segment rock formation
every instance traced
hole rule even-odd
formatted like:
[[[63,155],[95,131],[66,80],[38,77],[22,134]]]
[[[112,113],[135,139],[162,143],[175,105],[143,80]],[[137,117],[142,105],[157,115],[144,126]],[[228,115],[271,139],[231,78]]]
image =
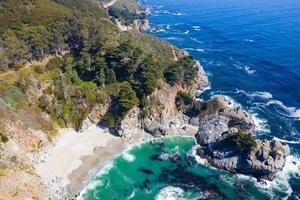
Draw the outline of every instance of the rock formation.
[[[288,148],[284,146],[278,141],[258,140],[255,141],[255,146],[248,151],[239,150],[233,147],[232,144],[227,142],[228,137],[236,135],[240,131],[251,134],[254,139],[254,123],[250,115],[240,108],[234,108],[230,106],[229,101],[222,97],[217,97],[207,102],[196,102],[192,107],[197,114],[190,119],[193,124],[198,124],[199,128],[198,132],[195,136],[199,145],[196,153],[201,157],[206,158],[209,163],[215,167],[229,171],[251,175],[260,179],[267,179],[272,180],[277,172],[282,169],[285,163],[285,158],[289,152]],[[245,148],[247,144],[243,144]]]

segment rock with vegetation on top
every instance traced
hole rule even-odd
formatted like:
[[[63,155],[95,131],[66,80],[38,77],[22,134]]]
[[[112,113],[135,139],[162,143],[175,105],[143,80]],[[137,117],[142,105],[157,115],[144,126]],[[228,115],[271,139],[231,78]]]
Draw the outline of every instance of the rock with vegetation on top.
[[[275,177],[276,173],[284,167],[286,157],[289,153],[288,147],[283,146],[279,141],[256,140],[253,133],[254,129],[254,124],[249,114],[241,109],[231,108],[225,107],[225,102],[218,98],[216,98],[208,102],[201,102],[200,111],[197,115],[199,118],[199,128],[198,132],[195,136],[198,144],[197,154],[201,157],[206,158],[209,163],[215,167],[229,171],[251,175],[260,179],[267,179],[271,180]],[[205,114],[201,113],[203,111]]]

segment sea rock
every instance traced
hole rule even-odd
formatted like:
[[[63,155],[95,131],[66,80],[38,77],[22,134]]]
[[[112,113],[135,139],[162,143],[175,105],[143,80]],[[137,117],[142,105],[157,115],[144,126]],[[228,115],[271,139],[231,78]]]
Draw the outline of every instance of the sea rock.
[[[202,145],[206,145],[213,142],[217,141],[221,138],[222,138],[223,133],[226,133],[228,130],[228,119],[223,116],[213,115],[211,115],[204,118],[199,125],[198,134],[197,132],[196,137],[198,144]]]
[[[223,107],[224,102],[218,103],[218,100],[214,99],[212,104],[206,103],[209,108],[205,109],[206,114],[213,113],[207,116],[200,117],[199,124],[199,128],[198,132],[195,136],[198,144],[197,154],[201,157],[206,159],[212,166],[234,172],[251,175],[257,178],[271,180],[275,177],[276,173],[284,167],[286,157],[289,153],[289,149],[281,144],[280,141],[256,140],[256,147],[248,152],[242,151],[238,151],[230,146],[223,146],[228,143],[224,143],[225,139],[228,134],[236,134],[240,130],[250,133],[253,133],[254,129],[254,123],[249,114],[241,109]],[[222,107],[222,111],[217,110]],[[220,144],[222,144],[222,148],[220,149]],[[216,110],[212,109],[213,106]]]
[[[222,123],[225,123],[229,128],[233,128],[245,131],[246,132],[254,132],[255,128],[254,122],[250,114],[246,112],[240,107],[233,107],[228,99],[222,96],[217,96],[208,101],[195,101],[194,103],[186,113],[191,117],[190,122],[191,124],[200,126],[207,126],[207,124],[211,123],[207,121],[211,121],[216,124],[216,120]],[[233,130],[235,129],[230,129]]]
[[[252,174],[257,177],[272,180],[275,176],[276,172],[280,170],[284,167],[285,161],[286,156],[289,154],[289,148],[285,146],[282,145],[279,141],[273,140],[271,141],[263,140],[257,142],[257,147],[249,153],[245,163],[241,169],[238,169],[243,173]]]

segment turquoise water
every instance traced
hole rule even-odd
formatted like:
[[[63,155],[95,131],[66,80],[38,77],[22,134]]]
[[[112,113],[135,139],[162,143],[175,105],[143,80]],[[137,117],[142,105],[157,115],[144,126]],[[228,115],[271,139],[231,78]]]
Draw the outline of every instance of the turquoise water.
[[[267,189],[263,189],[255,184],[255,180],[250,177],[232,174],[221,170],[217,170],[210,167],[205,164],[198,164],[194,155],[194,139],[189,137],[174,137],[172,138],[161,139],[150,142],[144,143],[134,147],[118,157],[114,161],[99,172],[92,180],[89,187],[85,192],[84,199],[89,200],[99,199],[104,200],[117,200],[126,199],[145,200],[160,199],[167,200],[176,199],[180,200],[187,199],[199,199],[203,198],[212,199],[281,199],[287,195],[287,188],[284,183],[271,186]]]

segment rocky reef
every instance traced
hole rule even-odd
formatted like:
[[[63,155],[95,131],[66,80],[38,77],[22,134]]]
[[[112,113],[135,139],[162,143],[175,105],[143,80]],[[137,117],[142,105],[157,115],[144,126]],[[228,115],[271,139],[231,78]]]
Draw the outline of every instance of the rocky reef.
[[[201,157],[206,159],[213,166],[217,168],[227,170],[233,172],[251,175],[259,179],[266,179],[271,180],[275,177],[276,173],[282,169],[285,163],[285,158],[289,153],[289,149],[281,144],[279,141],[271,140],[256,140],[254,132],[255,128],[254,122],[249,114],[240,108],[234,108],[226,98],[222,97],[216,97],[207,102],[195,102],[191,108],[192,116],[190,122],[199,126],[198,132],[195,136],[198,145],[197,154]]]

